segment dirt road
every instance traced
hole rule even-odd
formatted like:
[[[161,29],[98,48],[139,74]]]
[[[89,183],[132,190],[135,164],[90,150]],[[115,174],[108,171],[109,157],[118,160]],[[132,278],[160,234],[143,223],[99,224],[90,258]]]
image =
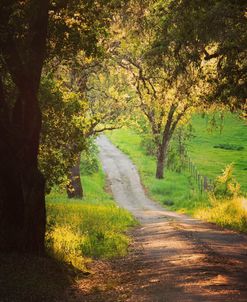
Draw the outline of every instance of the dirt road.
[[[135,167],[127,157],[108,141],[106,137],[102,136],[97,140],[100,147],[100,157],[109,181],[111,189],[116,200],[120,205],[133,213],[141,223],[141,226],[134,230],[132,234],[134,241],[131,251],[128,257],[113,262],[108,265],[102,263],[100,271],[101,277],[98,281],[99,285],[97,290],[92,294],[85,294],[83,301],[114,302],[120,301],[131,302],[209,302],[224,301],[247,302],[247,236],[221,229],[213,225],[204,223],[186,216],[171,212],[166,210],[156,203],[147,198],[141,185],[139,177]]]

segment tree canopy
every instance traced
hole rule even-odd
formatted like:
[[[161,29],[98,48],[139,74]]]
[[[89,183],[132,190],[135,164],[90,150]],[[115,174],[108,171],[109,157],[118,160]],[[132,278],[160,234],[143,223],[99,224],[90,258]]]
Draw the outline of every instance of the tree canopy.
[[[164,64],[163,57],[169,53],[180,61],[179,67],[182,71],[186,66],[192,62],[206,71],[205,80],[211,85],[212,89],[205,97],[209,103],[217,102],[221,102],[229,106],[231,110],[246,109],[246,97],[247,93],[246,86],[247,63],[246,59],[247,39],[247,29],[246,6],[245,1],[224,1],[213,0],[207,1],[189,0],[177,1],[156,1],[152,9],[152,14],[158,22],[159,29],[156,34],[156,38],[154,41],[150,50],[150,55],[156,64]],[[207,67],[211,64],[211,68]]]

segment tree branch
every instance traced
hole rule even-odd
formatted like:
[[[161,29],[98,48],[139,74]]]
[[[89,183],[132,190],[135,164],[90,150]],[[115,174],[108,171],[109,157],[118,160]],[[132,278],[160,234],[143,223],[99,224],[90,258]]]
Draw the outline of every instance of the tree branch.
[[[31,4],[32,11],[31,16],[29,23],[30,32],[29,35],[31,36],[30,51],[30,57],[28,69],[32,70],[33,78],[33,83],[35,91],[37,91],[40,83],[41,72],[43,65],[44,60],[46,53],[45,54],[46,48],[47,31],[48,23],[48,14],[49,0],[35,1],[33,0]]]
[[[107,127],[107,126],[100,129],[95,129],[93,134],[99,133],[109,130],[113,130],[120,129],[123,127],[121,126],[115,126]]]
[[[178,114],[176,119],[172,125],[170,133],[170,135],[172,135],[176,128],[178,123],[185,114],[186,112],[192,105],[188,104],[186,105],[185,105],[184,109]]]
[[[204,58],[206,61],[210,60],[214,58],[218,58],[220,55],[220,53],[218,52],[212,53],[214,54],[209,54],[205,48],[204,51],[203,51],[205,55]]]

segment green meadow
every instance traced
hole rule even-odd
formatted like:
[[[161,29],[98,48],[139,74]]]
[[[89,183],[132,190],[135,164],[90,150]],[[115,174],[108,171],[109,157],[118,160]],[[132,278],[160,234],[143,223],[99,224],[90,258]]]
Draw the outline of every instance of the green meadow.
[[[194,136],[189,144],[189,155],[201,173],[211,178],[214,178],[220,174],[227,164],[234,163],[234,175],[236,179],[241,185],[242,191],[247,192],[247,123],[237,117],[230,114],[225,114],[223,121],[222,129],[219,123],[215,125],[211,125],[209,117],[205,116],[204,118],[199,115],[193,117],[192,122],[194,133],[193,131]]]

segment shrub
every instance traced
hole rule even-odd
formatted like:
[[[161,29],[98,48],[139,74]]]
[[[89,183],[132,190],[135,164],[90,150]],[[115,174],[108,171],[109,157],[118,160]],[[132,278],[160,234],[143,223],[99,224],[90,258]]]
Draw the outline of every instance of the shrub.
[[[88,139],[87,145],[85,150],[82,151],[81,156],[80,170],[83,175],[90,175],[98,171],[99,167],[98,154],[98,148],[94,141],[95,140],[92,140]]]
[[[146,155],[151,156],[156,156],[157,152],[157,147],[155,143],[154,139],[151,135],[145,134],[147,135],[142,135],[141,145],[141,149],[142,147]]]
[[[216,198],[230,198],[239,196],[240,192],[240,185],[235,179],[233,176],[233,164],[230,164],[226,166],[226,167],[222,172],[222,174],[216,178],[215,185],[213,193],[214,194]]]
[[[217,144],[219,145],[214,145],[214,148],[218,148],[228,150],[240,151],[244,150],[244,147],[242,146],[230,144]]]
[[[200,209],[196,212],[195,216],[198,218],[203,219],[207,221],[215,223],[223,227],[226,227],[244,232],[247,232],[247,211],[243,208],[242,201],[243,198],[240,197],[228,199],[218,199],[210,197],[210,207]]]

